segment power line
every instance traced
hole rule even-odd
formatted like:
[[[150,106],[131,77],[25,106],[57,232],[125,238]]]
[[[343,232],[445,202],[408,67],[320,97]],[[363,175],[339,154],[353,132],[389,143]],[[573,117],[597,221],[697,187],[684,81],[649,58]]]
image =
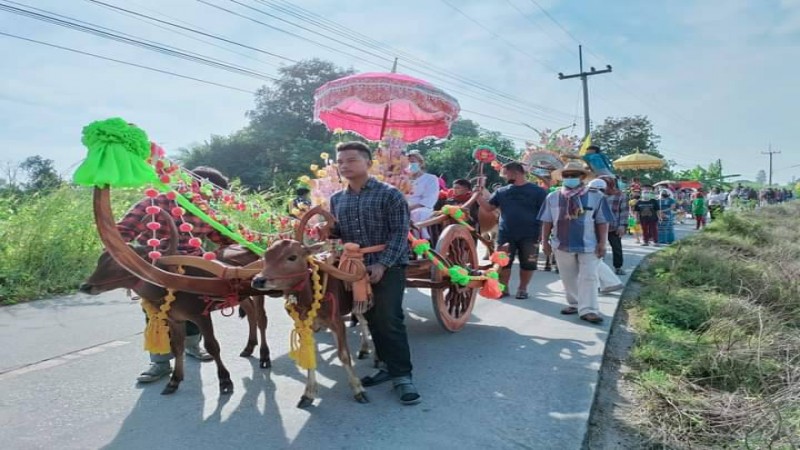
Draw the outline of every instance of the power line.
[[[122,43],[139,47],[148,50],[213,67],[242,75],[269,81],[277,81],[276,77],[239,66],[223,62],[195,53],[175,48],[167,48],[157,43],[147,42],[131,35],[124,36],[120,34],[99,29],[97,25],[82,21],[66,16],[58,15],[70,20],[63,20],[53,16],[19,8],[4,4],[0,4],[0,10],[2,10],[59,26],[90,34]],[[88,25],[80,25],[79,21]],[[109,28],[101,27],[109,30]]]
[[[567,29],[558,21],[544,8],[535,0],[530,0],[531,4],[532,3],[549,19],[557,26],[566,34],[574,40],[577,44],[582,44],[579,39],[578,39]]]
[[[207,37],[234,45],[264,54],[268,55],[287,61],[294,63],[298,63],[299,61],[269,51],[243,44],[221,36],[206,32],[193,28],[184,26],[168,21],[163,20],[123,8],[96,0],[85,0],[87,1],[108,8],[128,13],[140,17],[146,18],[153,21]]]
[[[79,54],[138,68],[202,83],[224,88],[253,95],[255,92],[220,83],[185,75],[180,74],[173,72],[130,62],[107,57],[100,55],[50,43],[20,36],[13,34],[0,31],[1,35],[24,41]]]
[[[478,26],[496,38],[506,43],[511,48],[533,60],[550,71],[557,71],[553,68],[541,59],[521,49],[511,42],[504,38],[488,27],[479,21],[473,18],[451,3],[447,0],[439,0],[441,1],[464,17]]]
[[[281,4],[266,0],[254,0],[257,2],[337,35],[346,38],[373,49],[386,53],[390,56],[402,58],[404,64],[410,64],[419,68],[419,73],[434,73],[439,75],[427,75],[435,79],[451,79],[461,84],[476,88],[504,101],[508,101],[547,113],[569,116],[568,114],[548,107],[519,99],[519,97],[464,77],[457,73],[444,69],[416,56],[360,33],[356,30],[349,30],[343,25],[321,16],[311,11],[285,1]]]
[[[361,57],[341,50],[337,48],[314,40],[293,32],[284,29],[267,23],[240,13],[231,10],[218,5],[213,4],[204,0],[195,0],[198,2],[241,18],[259,24],[263,26],[322,47],[330,50],[350,57],[376,67],[382,67],[380,64]],[[386,62],[391,62],[392,60],[385,57],[377,56]],[[244,5],[246,8],[254,9],[250,6]]]
[[[330,46],[309,38],[245,15],[211,3],[205,0],[197,0],[198,2],[269,28],[300,39],[321,47],[356,59],[367,63],[374,66],[382,67],[374,62],[335,47]],[[388,64],[394,59],[361,48],[331,37],[303,26],[295,24],[282,18],[277,19],[319,36],[380,59]],[[515,109],[519,112],[536,116],[541,119],[546,120],[553,120],[552,117],[548,117],[549,112],[532,111],[525,111],[518,106],[492,101],[452,89],[461,95],[499,106],[504,108]],[[241,2],[234,0],[230,0],[231,2],[273,18],[278,17],[254,7],[242,4]],[[560,112],[558,113],[567,116],[569,114]]]
[[[112,12],[123,16],[149,25],[160,29],[195,41],[200,42],[233,54],[256,61],[260,63],[274,67],[280,67],[277,63],[260,59],[249,54],[234,50],[206,39],[199,38],[188,33],[180,31],[158,23],[154,23],[144,18],[116,9],[106,8]],[[165,17],[172,18],[171,16],[161,14]]]
[[[520,16],[521,16],[529,22],[535,27],[538,25],[516,5],[510,0],[505,0],[509,5],[518,12]],[[549,34],[545,33],[551,40],[561,46],[565,50],[570,53],[577,56],[573,48],[567,46],[560,41],[549,35]]]
[[[388,63],[389,62],[394,60],[394,55],[385,55],[387,51],[368,43],[364,44],[385,54],[383,55],[372,52],[374,51],[366,50],[358,46],[349,44],[342,41],[306,27],[292,22],[261,10],[244,4],[237,0],[228,0],[231,2],[237,4],[246,8],[264,15],[268,17],[274,18],[283,22],[324,38],[364,53],[371,56],[379,58]],[[544,109],[546,108],[537,107],[535,112],[532,108],[525,108],[531,110],[530,114],[538,115],[546,120],[550,119],[545,115],[551,114]],[[441,80],[442,78],[432,74],[428,71],[419,69],[417,70],[429,76]],[[269,27],[281,31],[285,31],[256,20],[245,16],[248,19]],[[196,0],[202,3],[230,12],[230,11],[224,8],[213,5],[204,0]],[[352,57],[353,55],[328,46],[323,47],[334,50]],[[262,4],[275,7],[274,4],[265,1],[255,0]],[[461,94],[473,98],[480,100],[484,100],[481,98],[475,97],[468,94]],[[494,103],[495,104],[504,107],[509,107],[508,103],[502,104]],[[344,37],[353,40],[349,33],[344,35]],[[316,41],[301,37],[301,38],[313,43]],[[300,18],[301,21],[311,23],[310,21],[302,18]],[[430,68],[424,65],[422,65],[427,69]],[[519,110],[521,107],[514,107]],[[296,34],[292,34],[293,36],[297,36]],[[505,100],[501,100],[500,101],[505,102]],[[563,113],[557,112],[560,114],[565,114]],[[342,32],[334,34],[340,34]]]

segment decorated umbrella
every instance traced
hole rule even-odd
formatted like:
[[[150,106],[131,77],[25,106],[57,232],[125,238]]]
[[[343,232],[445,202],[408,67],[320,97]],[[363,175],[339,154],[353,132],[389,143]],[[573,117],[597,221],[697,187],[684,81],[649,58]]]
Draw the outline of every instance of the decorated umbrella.
[[[637,149],[635,153],[622,157],[614,161],[613,162],[614,167],[619,170],[647,170],[663,168],[666,164],[664,160],[655,156],[641,152]]]
[[[330,131],[341,130],[352,132],[372,141],[381,141],[388,130],[392,130],[404,143],[412,143],[428,138],[445,138],[449,135],[451,125],[457,118],[461,108],[456,99],[429,83],[406,75],[395,73],[364,73],[346,77],[328,82],[315,91],[314,119],[325,124]]]

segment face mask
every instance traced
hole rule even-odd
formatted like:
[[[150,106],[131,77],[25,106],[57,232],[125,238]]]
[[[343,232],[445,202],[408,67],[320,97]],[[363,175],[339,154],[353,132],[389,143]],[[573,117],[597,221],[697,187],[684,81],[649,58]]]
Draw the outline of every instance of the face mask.
[[[652,199],[652,195],[649,193],[644,193],[641,195],[641,199],[647,201]]]
[[[564,178],[562,183],[564,187],[568,188],[569,189],[573,189],[581,185],[581,181],[580,178]]]
[[[420,164],[415,162],[413,162],[409,164],[409,169],[411,173],[418,173],[420,170]]]

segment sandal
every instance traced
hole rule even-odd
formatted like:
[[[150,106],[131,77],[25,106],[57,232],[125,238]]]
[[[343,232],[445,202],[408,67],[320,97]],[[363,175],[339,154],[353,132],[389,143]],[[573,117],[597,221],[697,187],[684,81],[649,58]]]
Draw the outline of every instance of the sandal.
[[[570,315],[579,313],[577,308],[572,306],[569,306],[564,308],[559,312],[564,315]]]
[[[525,291],[520,291],[516,294],[515,298],[520,300],[529,298],[529,294]]]
[[[581,316],[580,315],[580,319],[594,324],[598,324],[603,322],[603,318],[597,314],[593,313],[588,313]]]
[[[421,397],[417,390],[413,384],[410,375],[405,377],[400,377],[393,379],[393,388],[397,393],[402,404],[407,405],[413,405],[421,402]]]
[[[390,380],[391,378],[388,371],[381,369],[372,375],[363,377],[362,377],[360,381],[364,387],[369,387],[378,385]]]

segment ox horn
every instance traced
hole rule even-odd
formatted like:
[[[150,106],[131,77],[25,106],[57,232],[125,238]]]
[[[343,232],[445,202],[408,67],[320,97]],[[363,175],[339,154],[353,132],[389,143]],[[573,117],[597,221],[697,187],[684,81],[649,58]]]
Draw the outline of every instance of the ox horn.
[[[228,280],[216,278],[203,278],[170,273],[150,264],[125,243],[118,230],[112,214],[109,188],[95,188],[94,195],[94,210],[95,220],[99,235],[109,254],[123,267],[136,276],[146,281],[161,287],[202,295],[222,297],[231,293],[231,287]],[[174,221],[169,220],[175,227]]]

